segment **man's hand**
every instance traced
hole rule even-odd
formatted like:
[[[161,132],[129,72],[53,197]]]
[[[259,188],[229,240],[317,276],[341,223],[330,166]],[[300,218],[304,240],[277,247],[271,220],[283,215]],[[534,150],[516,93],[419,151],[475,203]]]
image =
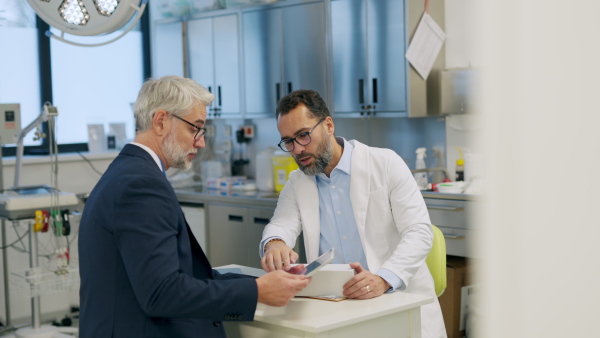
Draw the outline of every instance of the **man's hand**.
[[[290,265],[296,262],[298,258],[298,254],[285,244],[285,242],[281,240],[274,240],[267,243],[265,247],[265,252],[263,257],[261,260],[261,265],[263,269],[268,272],[278,270],[282,270],[289,271],[291,267]]]
[[[308,285],[312,278],[301,275],[291,274],[300,270],[304,267],[300,265],[290,269],[290,272],[281,271],[276,271],[268,273],[256,279],[256,281],[258,288],[258,302],[261,303],[272,306],[283,306],[287,304],[289,300]]]
[[[356,271],[356,275],[345,284],[343,294],[350,299],[366,299],[378,297],[390,288],[390,285],[383,279],[380,276],[372,274],[370,271],[363,269],[359,262],[350,263],[350,267]]]

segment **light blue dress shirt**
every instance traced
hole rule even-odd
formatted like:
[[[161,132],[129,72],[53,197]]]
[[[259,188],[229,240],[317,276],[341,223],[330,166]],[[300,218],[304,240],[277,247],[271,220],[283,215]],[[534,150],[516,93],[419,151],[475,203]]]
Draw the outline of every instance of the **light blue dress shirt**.
[[[336,253],[333,263],[346,264],[353,262],[359,262],[365,270],[369,269],[354,215],[350,194],[351,160],[354,147],[343,138],[337,137],[338,143],[343,146],[343,152],[339,162],[328,178],[323,172],[315,177],[319,193],[320,219],[320,234],[319,256],[334,247]],[[386,281],[392,287],[391,291],[404,286],[403,281],[390,270],[381,268],[375,273]]]

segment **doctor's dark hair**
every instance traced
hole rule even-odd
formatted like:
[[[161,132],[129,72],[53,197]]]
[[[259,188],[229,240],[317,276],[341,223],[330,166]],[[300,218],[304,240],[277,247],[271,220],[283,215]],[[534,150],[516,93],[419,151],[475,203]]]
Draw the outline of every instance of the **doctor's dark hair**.
[[[304,104],[309,111],[312,118],[322,119],[331,115],[325,102],[317,92],[313,90],[307,90],[301,89],[292,92],[279,101],[276,112],[276,119],[278,119],[280,115],[286,115],[299,104]]]
[[[209,106],[215,97],[204,87],[193,80],[176,76],[167,76],[156,79],[148,79],[143,85],[139,92],[134,107],[134,114],[136,126],[136,132],[142,132],[152,129],[152,120],[157,110],[164,110],[170,114],[181,117],[191,113],[193,108],[199,105]]]

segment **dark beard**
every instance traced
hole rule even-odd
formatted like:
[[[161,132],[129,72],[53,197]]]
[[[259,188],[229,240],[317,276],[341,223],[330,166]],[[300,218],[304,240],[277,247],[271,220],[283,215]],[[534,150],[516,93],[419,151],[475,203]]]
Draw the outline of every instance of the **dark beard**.
[[[296,158],[294,158],[300,169],[306,175],[311,176],[315,176],[319,174],[324,172],[324,170],[329,164],[332,158],[333,154],[333,148],[330,139],[326,139],[326,141],[322,142],[317,149],[317,155],[307,154],[303,154],[302,157],[307,155],[311,155],[315,158],[315,163],[310,166],[305,166],[300,163]]]

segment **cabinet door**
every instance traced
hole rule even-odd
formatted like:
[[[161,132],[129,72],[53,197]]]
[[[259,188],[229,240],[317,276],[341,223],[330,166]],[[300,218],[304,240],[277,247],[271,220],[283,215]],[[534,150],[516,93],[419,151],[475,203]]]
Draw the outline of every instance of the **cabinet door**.
[[[285,83],[284,88],[286,96],[291,91],[299,89],[311,89],[317,91],[327,102],[326,81],[326,61],[324,4],[320,2],[282,7],[284,58],[284,73]]]
[[[166,75],[173,75],[184,76],[183,71],[183,50],[182,23],[181,21],[166,23],[159,23],[155,24],[154,29],[153,43],[154,49],[153,58],[153,76],[157,78]]]
[[[367,62],[366,5],[364,0],[338,0],[331,2],[332,51],[333,59],[333,80],[334,103],[333,108],[336,114],[340,113],[359,112],[369,101],[369,91],[367,85]]]
[[[214,205],[210,204],[208,208],[209,215],[208,236],[209,258],[213,267],[231,264],[247,265],[247,234],[245,222],[247,215],[247,209],[241,207]]]
[[[241,111],[240,106],[239,57],[238,20],[238,14],[219,16],[213,18],[213,35],[214,57],[215,87],[214,91],[216,104],[220,107],[219,114],[228,115],[240,115]]]
[[[374,110],[378,112],[407,112],[407,62],[405,58],[406,45],[405,20],[405,2],[397,0],[367,0],[368,75],[368,81],[371,105],[375,106]]]
[[[247,248],[248,266],[257,268],[261,268],[259,250],[259,245],[262,238],[262,234],[265,226],[268,224],[274,213],[274,209],[248,208],[248,228],[247,226],[248,233]]]
[[[244,49],[246,114],[253,116],[274,116],[277,104],[282,94],[282,60],[283,56],[281,10],[277,8],[264,10],[245,12],[243,16],[243,33]]]
[[[188,21],[188,43],[190,76],[194,80],[205,87],[213,93],[215,93],[214,72],[213,33],[213,27],[212,18],[203,18]],[[215,100],[207,109],[211,116],[216,106]]]
[[[199,244],[203,250],[207,253],[206,235],[205,214],[204,207],[200,206],[190,205],[186,204],[182,204],[181,207],[190,228],[194,236]]]

